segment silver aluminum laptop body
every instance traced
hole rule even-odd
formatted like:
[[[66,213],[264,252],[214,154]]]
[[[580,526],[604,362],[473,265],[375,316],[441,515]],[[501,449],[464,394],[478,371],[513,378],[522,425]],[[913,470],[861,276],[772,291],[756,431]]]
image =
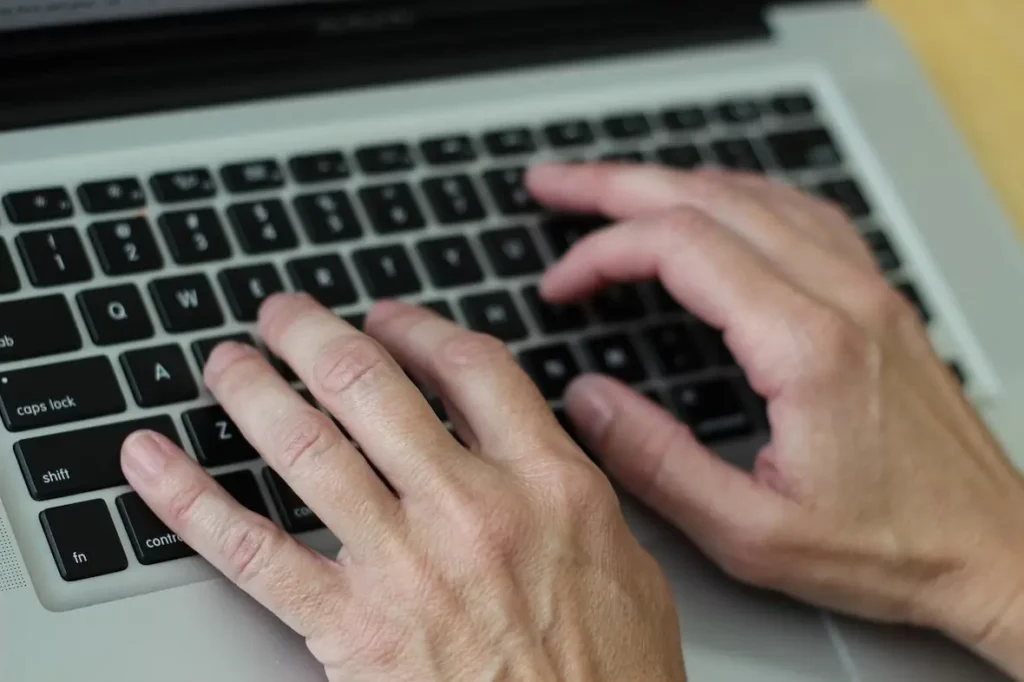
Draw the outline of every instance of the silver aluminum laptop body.
[[[903,274],[914,281],[932,312],[935,344],[967,375],[967,391],[1018,463],[1024,464],[1024,313],[1024,253],[1004,212],[905,45],[876,11],[858,2],[804,2],[767,8],[767,33],[745,40],[669,46],[482,72],[468,72],[195,106],[37,125],[25,120],[0,133],[0,193],[55,184],[72,188],[91,179],[134,175],[144,179],[162,170],[261,157],[287,158],[298,151],[402,139],[411,141],[454,130],[472,134],[509,124],[540,125],[547,121],[633,109],[656,111],[678,102],[709,103],[725,98],[797,90],[813,94],[820,118],[843,144],[846,171],[856,176],[904,261]],[[0,680],[7,682],[177,682],[185,680],[265,682],[322,680],[323,674],[299,640],[195,557],[146,567],[138,562],[114,502],[125,486],[45,501],[31,498],[13,444],[27,438],[146,416],[171,413],[184,443],[189,439],[177,418],[183,411],[209,402],[209,398],[149,411],[135,406],[117,360],[124,347],[98,347],[83,331],[83,348],[55,357],[0,364],[0,376],[26,367],[108,354],[128,399],[125,413],[15,434],[0,426]],[[691,549],[682,537],[629,506],[639,537],[662,560],[676,590],[690,675],[693,682],[855,682],[1001,680],[1002,676],[936,635],[851,621],[733,584]],[[38,514],[54,506],[96,499],[106,502],[129,564],[126,570],[72,583],[61,578]],[[152,277],[203,271],[214,281],[224,262],[187,267],[175,265],[158,237],[166,263],[163,273],[116,277],[107,275],[90,250],[94,276],[88,283],[61,286],[81,323],[73,294],[83,289],[131,281],[144,292]],[[18,293],[0,295],[0,302],[37,296],[14,244],[23,228],[2,215],[0,237],[10,248],[22,286]],[[212,332],[172,335],[161,331],[129,348],[175,343],[252,328],[228,317],[224,326]],[[304,240],[296,251],[262,257],[237,254],[228,264],[284,261],[321,250]],[[748,459],[756,444],[748,440],[724,447],[724,456]],[[330,552],[335,543],[323,530],[301,536],[312,545]],[[58,222],[84,229],[92,220],[74,198],[76,217]],[[20,20],[0,1],[0,30]],[[207,203],[221,210],[234,199],[224,192]],[[362,245],[386,241],[369,229]],[[288,198],[300,190],[289,180],[282,194]],[[0,89],[0,110],[15,105]],[[257,462],[225,468],[261,470]],[[414,181],[430,169],[409,172]],[[471,172],[491,161],[469,163]],[[163,209],[153,200],[152,219]],[[421,299],[436,293],[428,284]]]

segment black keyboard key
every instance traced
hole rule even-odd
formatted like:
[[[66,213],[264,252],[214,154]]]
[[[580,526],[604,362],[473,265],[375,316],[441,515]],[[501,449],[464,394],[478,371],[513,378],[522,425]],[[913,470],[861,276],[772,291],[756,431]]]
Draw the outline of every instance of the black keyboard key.
[[[164,263],[148,221],[145,217],[136,217],[123,220],[100,222],[89,225],[88,232],[102,269],[107,275],[125,275],[161,269]]]
[[[71,217],[74,212],[72,201],[68,191],[60,186],[40,189],[24,191],[7,194],[3,199],[3,203],[12,222],[16,224],[30,224],[65,219]]]
[[[360,198],[374,228],[379,234],[389,234],[422,229],[426,227],[426,222],[410,187],[402,182],[385,185],[366,187],[358,191]]]
[[[510,277],[540,273],[545,268],[542,259],[527,229],[520,226],[489,231],[481,234],[480,239],[492,266],[497,274],[502,277]]]
[[[444,422],[450,421],[447,409],[443,399],[437,396],[428,397],[428,401],[431,407],[439,421]]]
[[[166,330],[173,333],[201,330],[219,326],[224,323],[224,317],[209,281],[205,275],[197,274],[151,281],[150,292],[163,325]]]
[[[161,203],[176,203],[206,199],[214,197],[217,192],[216,185],[210,172],[204,168],[191,168],[182,170],[156,174],[149,181],[154,194]]]
[[[527,330],[510,294],[506,292],[494,292],[462,298],[460,305],[463,314],[471,329],[510,342],[520,340],[527,336]]]
[[[704,356],[710,366],[728,368],[737,367],[738,363],[725,341],[723,332],[699,321],[694,323],[691,328],[702,344],[704,349]]]
[[[284,175],[278,162],[272,159],[256,160],[226,165],[221,170],[221,178],[226,188],[232,193],[244,193],[276,189],[284,186]]]
[[[592,126],[585,120],[568,120],[550,124],[545,127],[545,135],[550,145],[554,148],[562,148],[586,146],[594,143],[596,138]]]
[[[183,421],[196,453],[199,462],[209,468],[259,459],[259,454],[248,442],[220,406],[215,405],[188,411],[183,416]]]
[[[649,137],[653,131],[650,122],[643,113],[625,113],[606,118],[603,123],[606,134],[615,139],[636,139]]]
[[[397,245],[357,251],[352,254],[352,258],[369,295],[374,299],[393,298],[418,293],[422,287],[420,280],[404,247]]]
[[[299,196],[294,199],[294,207],[311,242],[318,244],[326,244],[359,239],[363,234],[363,229],[356,215],[349,197],[345,192],[339,191]]]
[[[560,257],[566,254],[570,248],[589,234],[609,225],[608,219],[598,216],[567,214],[552,216],[543,223],[542,230],[555,256]]]
[[[16,243],[29,278],[35,287],[47,287],[86,281],[92,278],[92,269],[77,231],[71,227],[67,227],[20,233],[16,239]]]
[[[231,256],[231,250],[226,238],[220,219],[214,209],[204,208],[196,210],[166,213],[159,218],[159,225],[175,262],[179,264],[195,264],[226,259]]]
[[[414,163],[409,146],[403,143],[390,143],[360,148],[356,153],[357,160],[364,173],[371,175],[406,171],[414,169]]]
[[[454,322],[455,320],[455,314],[450,304],[444,300],[434,300],[421,304],[422,306],[447,319]]]
[[[239,333],[198,340],[192,343],[192,348],[193,355],[201,373],[205,368],[205,366],[215,349],[222,344],[228,342],[232,342],[249,346],[255,348],[256,343],[252,335],[248,333]]]
[[[492,196],[500,211],[506,215],[516,215],[540,211],[540,206],[530,193],[525,184],[525,168],[517,167],[490,171],[484,174],[484,178]]]
[[[612,323],[632,321],[646,317],[647,309],[639,290],[638,286],[627,284],[613,284],[604,289],[592,299],[592,305],[596,314],[601,321]]]
[[[0,294],[11,293],[19,290],[21,285],[12,259],[6,243],[0,238]]]
[[[367,318],[366,314],[359,313],[357,314],[346,315],[341,318],[351,326],[357,330],[362,331],[365,329],[366,319]]]
[[[77,297],[78,303],[87,327],[94,342],[100,346],[110,345],[151,338],[154,334],[154,328],[136,285],[128,284],[109,288],[88,290],[79,293]]]
[[[439,166],[471,162],[477,160],[477,154],[472,140],[467,135],[453,135],[428,139],[421,143],[421,151],[429,164]]]
[[[324,528],[324,524],[275,471],[266,467],[263,471],[264,481],[268,488],[284,529],[292,535]]]
[[[682,305],[679,303],[660,281],[651,281],[649,285],[655,308],[659,312],[669,314],[686,312]]]
[[[265,517],[270,518],[269,512],[255,477],[250,471],[240,471],[215,477],[216,482],[239,503],[248,510]]]
[[[483,220],[486,216],[486,212],[469,176],[465,175],[452,176],[427,179],[422,184],[423,190],[439,222],[446,224],[453,224]]]
[[[9,431],[15,432],[64,424],[123,412],[127,408],[111,363],[106,357],[92,357],[79,360],[0,373],[0,412]]]
[[[718,119],[726,123],[735,124],[756,122],[762,117],[762,111],[760,105],[755,99],[735,99],[723,102],[715,107],[715,113]]]
[[[772,98],[769,103],[770,108],[775,114],[786,117],[803,116],[813,114],[816,108],[813,99],[805,93],[796,92],[781,94]]]
[[[526,372],[534,381],[545,398],[553,400],[562,398],[570,382],[580,374],[580,369],[568,346],[564,344],[558,344],[521,352],[519,358],[520,362]]]
[[[289,160],[289,166],[296,181],[303,184],[319,183],[347,179],[351,174],[351,170],[345,157],[340,151],[327,151],[296,156]]]
[[[49,500],[121,486],[127,484],[120,464],[120,455],[123,443],[134,432],[142,430],[157,432],[180,445],[177,429],[169,416],[158,416],[145,419],[108,425],[77,431],[70,431],[21,441],[15,444],[14,451],[31,496],[36,500]]]
[[[198,398],[198,389],[181,348],[175,344],[128,352],[122,355],[120,362],[135,400],[140,407],[158,407],[192,400]]]
[[[660,163],[670,167],[682,170],[691,170],[701,167],[705,162],[700,151],[696,145],[692,144],[684,144],[680,145],[671,145],[660,147],[657,151],[657,158]]]
[[[706,364],[694,337],[694,332],[685,324],[679,323],[664,325],[660,325],[647,330],[644,335],[648,344],[653,350],[663,373],[667,375],[678,375],[696,371],[705,368]]]
[[[486,148],[493,156],[500,157],[534,153],[537,149],[537,145],[532,132],[526,127],[516,127],[486,133],[483,138]]]
[[[879,266],[884,272],[889,273],[899,270],[902,266],[902,261],[886,234],[877,230],[868,232],[863,236],[874,254]]]
[[[233,315],[239,322],[252,322],[257,320],[260,306],[270,295],[284,291],[284,285],[275,266],[269,263],[225,270],[220,273],[218,278]]]
[[[717,161],[724,167],[729,169],[752,172],[764,172],[764,166],[750,140],[741,138],[733,138],[716,141],[711,146],[712,150]]]
[[[308,293],[322,305],[329,308],[351,305],[357,302],[359,297],[352,280],[340,257],[334,254],[319,256],[292,261],[288,263],[287,268],[293,282],[298,290]]]
[[[753,432],[755,425],[739,394],[737,386],[727,379],[693,382],[674,387],[671,392],[672,400],[684,422],[688,424],[702,442],[711,443],[747,435]]]
[[[637,383],[648,379],[648,374],[636,346],[626,334],[617,334],[590,339],[585,345],[595,371],[617,378],[625,383]]]
[[[64,580],[70,582],[116,573],[127,569],[128,563],[114,524],[105,502],[100,499],[46,510],[40,513],[40,520],[59,571]]]
[[[672,131],[689,132],[700,130],[706,128],[708,124],[708,119],[706,114],[701,108],[693,106],[686,106],[667,109],[662,116],[662,120],[666,128]]]
[[[645,163],[647,159],[644,153],[639,151],[618,151],[605,154],[601,156],[600,160],[609,163],[632,164],[640,164]]]
[[[292,249],[298,246],[297,236],[282,202],[277,199],[232,205],[227,210],[227,214],[235,230],[236,235],[244,251],[250,254],[262,254]]]
[[[63,294],[0,303],[0,364],[79,350],[82,346],[82,340],[69,305]]]
[[[537,286],[531,286],[524,289],[523,297],[534,319],[543,332],[550,334],[581,330],[585,328],[588,323],[585,311],[581,306],[575,304],[557,305],[550,304],[541,298]]]
[[[859,219],[868,217],[871,213],[871,208],[857,183],[853,179],[822,183],[813,192],[827,200],[834,202],[852,218]]]
[[[78,197],[85,210],[89,213],[97,214],[138,209],[146,206],[146,196],[141,184],[137,178],[127,177],[81,184],[78,189]]]
[[[789,171],[832,168],[842,163],[842,156],[831,135],[825,129],[817,128],[816,129],[778,133],[767,136],[766,141],[779,165],[785,170]]]
[[[172,532],[149,508],[137,493],[127,493],[116,498],[116,506],[129,538],[134,552],[140,563],[144,565],[154,565],[193,556],[197,553],[183,541],[177,534]]]
[[[928,306],[924,301],[916,287],[912,284],[908,282],[898,286],[897,289],[915,308],[924,323],[929,324],[932,320],[933,316]]]
[[[440,288],[448,288],[481,282],[484,278],[483,272],[466,237],[459,236],[422,242],[416,247],[434,285]]]

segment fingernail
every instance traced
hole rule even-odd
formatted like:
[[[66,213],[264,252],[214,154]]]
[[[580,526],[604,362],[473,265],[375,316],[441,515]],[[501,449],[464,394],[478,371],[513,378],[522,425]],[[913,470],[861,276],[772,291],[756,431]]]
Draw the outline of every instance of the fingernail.
[[[208,359],[205,366],[204,373],[206,377],[215,377],[222,373],[225,369],[238,360],[242,358],[258,352],[250,346],[235,342],[224,342],[216,347]]]
[[[601,390],[597,381],[584,377],[571,384],[566,394],[565,399],[580,435],[589,441],[599,441],[603,436],[611,424],[614,414],[614,407]]]
[[[172,451],[171,445],[163,436],[145,431],[133,434],[125,441],[123,449],[123,464],[131,473],[135,479],[148,483],[159,479],[163,474],[169,457]]]

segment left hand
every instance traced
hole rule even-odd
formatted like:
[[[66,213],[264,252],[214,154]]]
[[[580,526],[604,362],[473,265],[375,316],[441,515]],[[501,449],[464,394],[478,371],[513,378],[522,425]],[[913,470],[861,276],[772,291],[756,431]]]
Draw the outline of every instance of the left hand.
[[[219,346],[206,365],[206,383],[244,435],[345,545],[336,561],[312,552],[267,520],[242,508],[181,450],[155,433],[134,434],[124,445],[123,464],[127,479],[155,512],[182,539],[303,637],[332,680],[501,681],[682,682],[685,678],[674,598],[659,567],[630,534],[610,484],[563,431],[536,388],[500,341],[466,331],[429,312],[399,303],[380,304],[369,317],[367,337],[306,297],[278,295],[261,310],[260,332],[272,351],[288,363],[318,399],[362,446],[361,455],[328,416],[307,404],[255,349],[235,344]],[[447,431],[398,363],[444,398],[466,448]],[[376,476],[370,463],[390,482],[395,494]]]

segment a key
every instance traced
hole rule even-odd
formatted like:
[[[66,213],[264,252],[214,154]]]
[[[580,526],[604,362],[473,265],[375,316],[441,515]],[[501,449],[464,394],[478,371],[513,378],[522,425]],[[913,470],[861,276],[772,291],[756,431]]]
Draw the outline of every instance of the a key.
[[[694,339],[694,334],[686,324],[680,323],[661,325],[648,329],[644,335],[645,339],[654,352],[663,373],[669,376],[683,374],[699,370],[705,368],[705,362],[697,344]]]
[[[868,217],[871,213],[871,207],[857,183],[851,179],[821,183],[813,192],[825,199],[833,202],[846,212],[852,219],[860,219]]]
[[[394,142],[364,147],[357,150],[356,155],[357,161],[361,169],[368,175],[375,175],[412,170],[415,165],[409,145],[399,142]]]
[[[764,172],[764,167],[751,141],[743,138],[732,138],[715,141],[711,146],[715,158],[724,168],[753,172]]]
[[[128,352],[121,355],[120,362],[137,405],[144,408],[163,406],[192,400],[198,398],[198,389],[181,348],[175,344]]]
[[[183,421],[200,463],[209,468],[253,460],[259,457],[257,451],[251,446],[221,407],[216,405],[188,411],[183,416]]]
[[[14,451],[32,499],[44,501],[126,485],[120,462],[122,445],[129,435],[139,430],[155,431],[180,446],[177,429],[169,416],[158,416],[150,418],[22,440],[15,444]]]
[[[11,255],[5,242],[0,238],[0,294],[11,293],[18,291],[21,285]]]
[[[154,328],[138,290],[133,283],[109,288],[88,290],[79,293],[77,299],[87,327],[94,343],[101,346],[117,344],[149,338],[154,335]]]
[[[334,253],[320,256],[292,261],[288,263],[287,268],[293,282],[298,290],[308,293],[324,306],[330,308],[350,305],[356,303],[359,297],[352,280],[340,257]]]
[[[542,230],[556,258],[565,255],[572,246],[589,234],[606,226],[609,221],[605,218],[598,216],[571,214],[554,215],[542,224]]]
[[[251,322],[256,321],[260,307],[265,299],[275,293],[284,291],[284,285],[275,266],[269,263],[225,270],[220,273],[218,278],[233,315],[239,322]]]
[[[484,179],[496,204],[501,212],[506,215],[517,215],[536,212],[540,210],[540,206],[531,195],[525,184],[525,168],[521,167],[509,168],[489,171],[484,174]]]
[[[548,142],[554,148],[564,148],[586,146],[595,143],[596,137],[592,127],[586,120],[570,120],[557,122],[547,125],[544,130]]]
[[[190,547],[175,533],[168,528],[149,508],[137,493],[126,493],[116,498],[116,507],[126,530],[134,552],[141,565],[154,565],[193,556],[197,553]]]
[[[417,247],[421,258],[426,267],[432,282],[439,288],[448,288],[476,283],[484,280],[483,272],[466,237],[459,236],[422,242]]]
[[[890,273],[899,270],[902,266],[902,261],[889,239],[884,232],[877,230],[873,230],[864,234],[864,238],[870,247],[879,265],[883,272]]]
[[[342,180],[348,178],[351,174],[351,170],[345,156],[339,151],[325,151],[295,156],[289,160],[289,166],[292,174],[296,181],[302,184],[310,184]]]
[[[468,174],[455,176],[426,179],[421,185],[438,221],[444,224],[453,224],[483,220],[486,216],[486,212]]]
[[[738,392],[737,387],[732,381],[724,379],[690,382],[673,388],[671,392],[673,402],[685,423],[689,425],[699,439],[705,443],[715,443],[722,440],[740,437],[752,433],[755,425]]]
[[[647,316],[647,309],[639,290],[636,286],[627,284],[615,284],[607,287],[595,296],[591,302],[595,313],[602,322],[614,323],[631,321],[642,319]]]
[[[404,247],[397,245],[357,251],[351,254],[356,268],[370,296],[375,299],[394,298],[419,292],[423,286]]]
[[[248,333],[238,333],[236,334],[226,335],[193,341],[192,348],[193,355],[201,373],[205,368],[205,366],[215,349],[223,343],[230,342],[246,345],[255,348],[256,343],[252,335]]]
[[[661,147],[656,151],[659,162],[667,166],[683,170],[692,170],[704,165],[705,162],[699,149],[695,144],[681,144],[679,145],[669,145]]]
[[[263,470],[264,481],[268,488],[284,529],[292,535],[324,528],[324,524],[274,470],[268,467]]]
[[[83,207],[88,213],[97,214],[138,209],[146,206],[146,196],[141,184],[137,178],[131,177],[121,178],[85,183],[78,187],[78,197]]]
[[[585,328],[588,323],[585,311],[581,306],[573,304],[559,305],[550,304],[541,298],[537,286],[529,286],[523,290],[523,297],[534,319],[543,332],[550,334],[581,330]]]
[[[578,376],[580,372],[579,367],[568,346],[564,344],[557,344],[522,352],[519,356],[520,363],[529,376],[533,379],[544,397],[551,400],[560,399],[563,395],[570,382]]]
[[[69,423],[123,412],[127,407],[109,359],[101,356],[54,364],[33,367],[0,373],[0,408],[5,426],[11,433]]]
[[[48,356],[77,350],[82,347],[82,340],[69,305],[64,295],[51,295],[42,297],[0,303],[0,364]]]
[[[255,477],[250,471],[240,471],[215,477],[215,481],[232,497],[245,508],[264,517],[271,518]]]
[[[232,193],[244,193],[269,190],[284,187],[284,175],[277,161],[270,159],[256,160],[226,165],[221,170],[221,178],[226,188]]]
[[[422,229],[426,227],[426,222],[410,187],[402,182],[393,184],[365,187],[359,190],[359,196],[374,228],[379,234],[389,234]]]
[[[226,259],[231,256],[231,250],[226,238],[220,219],[214,209],[205,208],[188,211],[165,213],[159,219],[160,229],[176,263],[186,265]]]
[[[472,140],[467,135],[451,135],[449,136],[437,137],[425,140],[421,144],[421,151],[429,164],[439,166],[472,162],[478,157]]]
[[[842,163],[842,156],[831,135],[821,127],[808,130],[792,131],[768,135],[765,140],[782,169],[789,171],[832,168]]]
[[[455,314],[450,304],[444,300],[433,300],[421,304],[422,306],[451,321],[455,321]]]
[[[619,114],[605,118],[603,125],[605,132],[614,139],[627,140],[649,137],[652,132],[651,124],[645,114],[637,112]]]
[[[639,353],[630,338],[625,334],[616,334],[590,339],[584,344],[595,370],[601,373],[612,376],[626,383],[638,383],[648,379],[648,374]]]
[[[178,203],[212,198],[216,195],[217,189],[211,173],[206,168],[191,168],[156,174],[150,178],[150,186],[157,199],[162,203]]]
[[[761,118],[762,112],[759,103],[753,99],[743,98],[725,101],[716,106],[714,110],[718,119],[726,123],[735,124],[756,122]]]
[[[226,211],[243,251],[250,254],[263,254],[296,248],[298,244],[296,233],[281,201],[275,199],[271,200],[231,205]]]
[[[780,94],[772,98],[768,105],[775,114],[786,117],[792,117],[809,115],[814,113],[816,107],[814,101],[808,94],[800,92],[789,92]]]
[[[491,155],[498,157],[527,154],[537,151],[537,145],[532,132],[526,127],[516,127],[488,132],[483,136],[484,144]]]
[[[473,330],[496,337],[507,342],[521,340],[527,336],[527,330],[510,294],[506,292],[495,292],[465,297],[461,300],[460,305],[463,315]]]
[[[201,330],[219,326],[224,323],[224,317],[209,281],[205,275],[197,274],[157,280],[150,283],[150,293],[165,329],[171,333]]]
[[[162,269],[164,262],[147,219],[143,217],[135,217],[122,220],[98,222],[89,226],[88,233],[102,269],[107,275],[125,275]]]
[[[708,119],[706,114],[701,108],[694,106],[682,106],[668,109],[662,113],[662,121],[665,127],[671,131],[682,132],[692,132],[706,128],[708,124]]]
[[[71,582],[116,573],[127,569],[128,562],[106,504],[103,500],[94,500],[45,510],[40,513],[40,520],[61,576],[66,581]]]
[[[70,195],[64,187],[51,187],[39,189],[10,193],[4,196],[3,203],[11,221],[16,224],[31,224],[65,219],[73,216],[74,210]]]
[[[348,195],[340,191],[297,196],[294,200],[294,207],[311,242],[318,244],[326,244],[359,239],[363,234],[363,229],[356,215]]]
[[[602,162],[626,164],[641,164],[646,162],[647,158],[643,152],[637,151],[618,151],[604,154],[600,157]]]
[[[74,227],[67,227],[20,233],[15,240],[30,281],[35,287],[48,287],[86,281],[92,278],[92,269],[78,234]]]
[[[480,236],[480,240],[495,271],[500,277],[510,277],[541,273],[544,268],[542,259],[527,229],[521,226],[483,232]]]
[[[929,324],[932,320],[932,314],[930,309],[924,301],[917,289],[912,283],[907,282],[898,286],[897,289],[915,308],[924,323]]]

